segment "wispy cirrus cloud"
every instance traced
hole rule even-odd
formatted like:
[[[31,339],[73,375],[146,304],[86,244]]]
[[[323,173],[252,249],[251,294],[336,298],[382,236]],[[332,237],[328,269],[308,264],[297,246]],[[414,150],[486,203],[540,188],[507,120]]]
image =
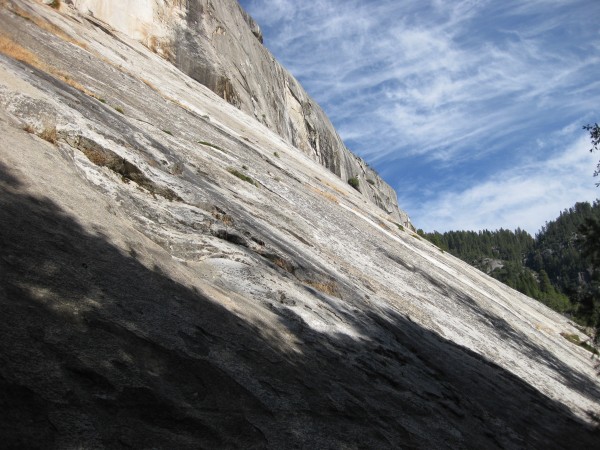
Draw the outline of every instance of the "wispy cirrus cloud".
[[[243,4],[265,30],[266,44],[323,107],[349,147],[372,163],[397,191],[418,226],[447,229],[448,222],[436,224],[423,208],[412,209],[414,204],[435,204],[440,191],[458,196],[498,182],[499,176],[524,165],[528,159],[537,162],[540,177],[553,176],[553,172],[544,173],[548,161],[556,159],[583,134],[579,129],[560,142],[549,143],[548,136],[570,124],[596,120],[600,112],[600,34],[596,23],[600,13],[600,2],[585,0],[480,1],[474,0],[453,1],[333,0],[298,2],[287,0],[244,0]],[[546,195],[545,202],[553,202],[558,211],[568,206],[565,195]],[[590,179],[580,178],[580,184],[594,185]],[[548,142],[542,150],[536,143],[541,141]],[[454,214],[472,214],[466,210]]]

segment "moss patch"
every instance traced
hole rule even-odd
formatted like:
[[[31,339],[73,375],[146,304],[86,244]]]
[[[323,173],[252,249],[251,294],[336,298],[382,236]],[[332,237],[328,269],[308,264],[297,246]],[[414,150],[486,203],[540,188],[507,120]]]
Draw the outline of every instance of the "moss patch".
[[[138,167],[110,150],[103,148],[95,142],[85,137],[80,137],[78,141],[77,148],[82,151],[91,162],[98,166],[108,168],[121,176],[124,182],[134,182],[148,191],[153,195],[157,194],[169,200],[183,201],[175,192],[168,188],[159,186],[144,175]]]
[[[584,342],[580,341],[579,335],[566,333],[561,333],[561,336],[568,340],[570,342],[583,348],[596,355],[600,355],[597,349],[592,346],[587,342]]]
[[[257,184],[255,180],[249,176],[241,172],[234,168],[228,168],[227,171],[238,178],[251,184],[257,186]]]

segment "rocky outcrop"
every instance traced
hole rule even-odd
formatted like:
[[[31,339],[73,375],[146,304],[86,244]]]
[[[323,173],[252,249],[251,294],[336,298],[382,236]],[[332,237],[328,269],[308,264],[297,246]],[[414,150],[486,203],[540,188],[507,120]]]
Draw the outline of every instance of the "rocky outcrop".
[[[408,226],[410,221],[406,213],[398,208],[396,194],[365,162],[348,151],[324,112],[307,94],[295,79],[279,64],[262,44],[262,34],[258,25],[239,5],[236,0],[213,1],[209,0],[172,0],[127,2],[99,0],[73,0],[74,5],[82,12],[88,13],[141,42],[176,65],[181,70],[216,93],[230,103],[253,117],[314,160],[319,162],[345,181],[355,177],[362,195],[383,210],[398,223]]]
[[[3,448],[147,448],[170,449],[227,448],[484,448],[597,448],[598,437],[593,420],[600,415],[600,385],[589,352],[570,341],[587,339],[569,320],[478,271],[403,228],[353,188],[267,128],[132,39],[114,31],[96,18],[71,10],[64,1],[60,11],[37,2],[17,0],[0,3],[0,412]]]

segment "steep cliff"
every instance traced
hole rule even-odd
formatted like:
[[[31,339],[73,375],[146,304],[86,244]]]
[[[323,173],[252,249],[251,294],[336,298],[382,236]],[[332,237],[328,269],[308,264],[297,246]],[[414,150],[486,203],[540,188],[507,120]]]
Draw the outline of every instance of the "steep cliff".
[[[139,43],[63,2],[60,10],[33,1],[0,1],[0,406],[0,445],[9,448],[245,448],[509,448],[597,448],[598,436],[593,420],[600,415],[600,387],[589,352],[560,335],[587,337],[566,318],[501,284],[404,229],[342,180],[273,132]]]
[[[358,179],[358,188],[363,196],[386,212],[396,221],[408,226],[410,221],[406,213],[398,208],[396,194],[364,161],[348,151],[324,112],[307,94],[295,79],[279,64],[262,44],[260,28],[235,0],[164,0],[152,2],[135,1],[73,0],[74,5],[81,11],[89,13],[145,45],[174,64],[181,70],[238,108],[255,118],[314,160],[319,162],[345,181],[351,178]]]

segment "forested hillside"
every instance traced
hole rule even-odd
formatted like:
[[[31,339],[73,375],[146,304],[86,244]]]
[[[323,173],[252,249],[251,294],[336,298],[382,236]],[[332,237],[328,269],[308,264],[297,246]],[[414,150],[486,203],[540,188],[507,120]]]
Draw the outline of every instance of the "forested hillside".
[[[534,238],[528,233],[520,229],[514,231],[501,229],[494,231],[459,231],[423,233],[434,244],[525,294],[539,300],[555,310],[569,314],[582,325],[595,326],[600,322],[600,310],[599,289],[600,271],[593,270],[591,257],[586,250],[585,230],[588,223],[600,222],[600,200],[592,204],[585,202],[576,204],[560,213],[559,217],[543,226]]]

